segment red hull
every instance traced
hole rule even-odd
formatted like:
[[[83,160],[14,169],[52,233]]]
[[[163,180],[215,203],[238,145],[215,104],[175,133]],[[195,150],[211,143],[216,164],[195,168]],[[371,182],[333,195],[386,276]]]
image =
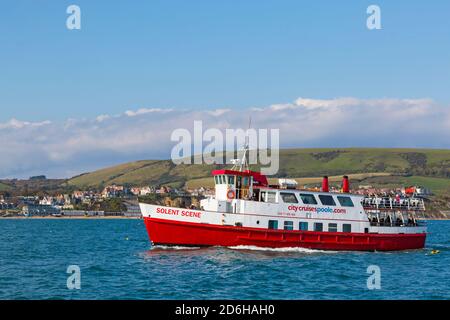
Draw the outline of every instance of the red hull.
[[[426,234],[374,234],[319,232],[303,231],[270,230],[266,229],[215,225],[183,222],[151,218],[143,218],[152,244],[161,245],[204,246],[232,246],[247,245],[272,248],[293,247],[300,247],[312,249],[327,250],[373,251],[387,251],[423,248],[425,244]]]

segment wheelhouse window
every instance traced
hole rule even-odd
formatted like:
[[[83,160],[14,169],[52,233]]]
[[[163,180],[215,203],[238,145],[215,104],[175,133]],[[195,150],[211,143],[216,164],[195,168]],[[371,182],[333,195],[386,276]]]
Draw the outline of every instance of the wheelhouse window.
[[[298,201],[294,193],[289,193],[281,192],[280,195],[284,203],[298,203]]]
[[[337,196],[337,198],[341,206],[346,207],[354,207],[354,206],[353,202],[351,198],[346,196]]]
[[[299,222],[299,230],[304,231],[308,231],[308,222]]]
[[[331,206],[335,206],[336,204],[332,196],[326,195],[319,195],[319,198],[322,204],[325,205]]]
[[[219,180],[218,176],[214,176],[215,183],[216,185],[219,184]]]
[[[293,230],[293,221],[284,221],[284,230]]]
[[[228,184],[230,185],[234,185],[235,177],[231,175],[229,176],[228,177]]]
[[[272,203],[276,203],[276,192],[267,192],[267,201],[265,202]]]
[[[352,232],[351,229],[351,224],[343,224],[343,232],[348,232],[348,233]]]
[[[268,228],[271,229],[276,229],[274,230],[278,229],[278,221],[276,220],[269,220],[268,224]]]
[[[310,194],[307,194],[301,193],[300,196],[301,199],[304,204],[311,204],[316,205],[317,203],[317,201],[314,195]]]
[[[337,229],[337,224],[335,223],[329,223],[328,226],[328,232],[335,232],[339,231]]]
[[[323,231],[323,223],[316,223],[318,222],[314,223],[314,231]]]

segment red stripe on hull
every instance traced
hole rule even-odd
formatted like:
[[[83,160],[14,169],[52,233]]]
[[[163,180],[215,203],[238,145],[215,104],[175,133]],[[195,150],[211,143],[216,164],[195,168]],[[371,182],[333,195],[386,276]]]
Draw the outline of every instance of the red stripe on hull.
[[[352,233],[343,233],[300,231],[272,230],[267,229],[212,225],[151,218],[146,217],[144,220],[150,240],[154,244],[194,246],[232,246],[247,245],[272,248],[293,247],[300,247],[312,249],[327,250],[372,251],[388,251],[412,249],[419,249],[425,246],[426,233],[412,234],[374,234]]]

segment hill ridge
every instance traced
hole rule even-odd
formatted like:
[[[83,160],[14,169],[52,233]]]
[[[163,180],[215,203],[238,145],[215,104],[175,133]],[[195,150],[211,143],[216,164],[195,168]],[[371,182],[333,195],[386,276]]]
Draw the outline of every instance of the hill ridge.
[[[280,150],[280,168],[278,174],[274,177],[318,177],[325,175],[333,176],[345,174],[372,173],[388,173],[403,176],[422,176],[440,178],[450,178],[450,150],[444,149],[409,148],[287,148]],[[149,184],[155,185],[170,184],[179,187],[185,186],[188,181],[210,177],[211,170],[218,168],[228,167],[228,165],[184,165],[174,165],[171,160],[140,160],[121,164],[76,176],[68,180],[69,185],[75,187],[101,187],[108,184],[142,185]],[[255,165],[251,168],[259,171],[259,166]]]

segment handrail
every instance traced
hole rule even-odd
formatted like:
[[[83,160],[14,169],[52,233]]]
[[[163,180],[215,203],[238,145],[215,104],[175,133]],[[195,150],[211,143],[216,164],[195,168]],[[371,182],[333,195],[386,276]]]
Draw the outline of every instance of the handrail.
[[[425,205],[423,199],[417,198],[408,198],[398,199],[390,197],[380,197],[374,196],[376,197],[367,197],[363,198],[361,202],[362,206],[366,209],[370,209],[383,210],[389,209],[393,210],[398,209],[398,210],[417,211],[425,211]]]

